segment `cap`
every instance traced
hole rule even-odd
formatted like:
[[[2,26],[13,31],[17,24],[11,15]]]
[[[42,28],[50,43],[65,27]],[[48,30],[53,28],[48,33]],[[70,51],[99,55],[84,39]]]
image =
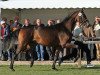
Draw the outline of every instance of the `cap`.
[[[5,23],[5,21],[1,21],[0,23],[1,25]]]

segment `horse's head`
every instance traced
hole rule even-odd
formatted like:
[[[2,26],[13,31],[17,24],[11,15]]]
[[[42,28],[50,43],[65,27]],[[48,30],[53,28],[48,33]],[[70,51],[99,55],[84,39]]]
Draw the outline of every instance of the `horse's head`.
[[[73,30],[76,24],[76,22],[78,22],[82,25],[89,25],[89,22],[85,14],[83,9],[81,10],[76,11],[70,15],[68,16],[70,17],[68,17],[63,21],[66,28],[70,30],[70,31],[74,31]]]
[[[83,9],[78,11],[77,11],[75,19],[75,21],[78,21],[82,26],[86,26],[90,25],[88,20],[85,14]]]

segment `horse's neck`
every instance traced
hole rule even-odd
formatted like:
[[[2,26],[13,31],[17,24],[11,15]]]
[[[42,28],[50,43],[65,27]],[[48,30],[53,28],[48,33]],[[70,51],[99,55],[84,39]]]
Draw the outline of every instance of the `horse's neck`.
[[[68,20],[68,21],[65,25],[66,28],[71,32],[72,32],[75,26],[75,21],[72,19]]]

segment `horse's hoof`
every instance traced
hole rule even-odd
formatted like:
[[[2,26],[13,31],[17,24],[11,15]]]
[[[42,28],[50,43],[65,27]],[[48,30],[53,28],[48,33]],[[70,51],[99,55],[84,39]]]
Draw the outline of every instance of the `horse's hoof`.
[[[58,69],[56,68],[52,68],[53,70],[58,71]]]
[[[78,60],[74,60],[74,64],[76,61]]]
[[[12,69],[10,70],[14,71],[16,70]]]
[[[77,57],[75,60],[74,58],[74,64],[78,59]]]
[[[59,67],[60,66],[62,62],[61,58],[58,63]]]
[[[14,71],[16,70],[12,69],[10,70]]]
[[[34,65],[30,65],[30,69],[32,66]]]
[[[11,70],[14,71],[16,71],[14,69],[10,67]]]

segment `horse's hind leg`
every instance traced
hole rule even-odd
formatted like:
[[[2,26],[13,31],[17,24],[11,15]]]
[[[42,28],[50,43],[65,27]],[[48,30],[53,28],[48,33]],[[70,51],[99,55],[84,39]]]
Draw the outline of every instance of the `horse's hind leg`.
[[[22,46],[20,45],[17,49],[15,55],[12,56],[10,65],[10,69],[13,71],[15,71],[13,67],[14,61],[17,57],[20,52],[21,52]]]
[[[31,60],[30,67],[32,67],[34,63],[34,52],[32,48],[30,52],[31,56]]]
[[[30,52],[31,56],[31,60],[30,67],[32,67],[34,63],[34,57],[36,44],[34,43],[35,44],[30,44],[31,49]]]
[[[59,55],[59,50],[56,50],[55,53],[54,59],[52,67],[52,69],[57,70],[55,67],[55,65]]]
[[[14,61],[20,52],[18,52],[13,56],[12,56],[10,65],[10,69],[13,71],[15,71],[13,67]]]

